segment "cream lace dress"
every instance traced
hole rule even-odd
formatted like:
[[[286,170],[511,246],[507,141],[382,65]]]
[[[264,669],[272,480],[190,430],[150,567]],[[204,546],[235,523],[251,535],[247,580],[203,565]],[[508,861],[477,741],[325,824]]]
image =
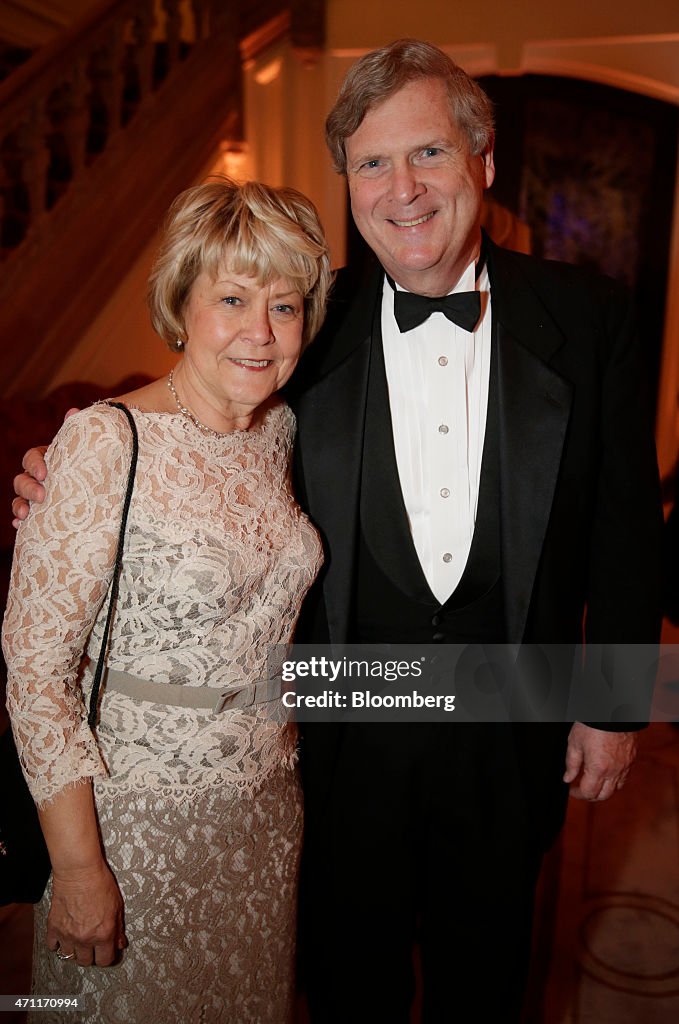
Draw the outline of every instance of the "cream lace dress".
[[[285,725],[280,701],[216,713],[136,700],[113,691],[103,692],[96,735],[89,730],[78,668],[84,647],[97,658],[131,452],[131,431],[121,411],[99,404],[66,421],[48,452],[47,498],[19,528],[3,637],[9,673],[8,705],[27,780],[37,804],[44,804],[74,781],[92,776],[104,849],[124,898],[128,948],[117,966],[84,968],[57,959],[44,944],[50,889],[36,909],[33,993],[84,995],[88,1013],[37,1013],[37,1021],[158,1022],[284,1023],[292,1013],[296,886],[302,819],[292,726]],[[272,406],[259,426],[220,437],[206,436],[181,414],[134,412],[139,434],[139,458],[107,665],[147,680],[219,690],[266,678],[268,647],[290,639],[302,600],[321,563],[319,537],[295,503],[287,483],[295,417],[281,402]]]

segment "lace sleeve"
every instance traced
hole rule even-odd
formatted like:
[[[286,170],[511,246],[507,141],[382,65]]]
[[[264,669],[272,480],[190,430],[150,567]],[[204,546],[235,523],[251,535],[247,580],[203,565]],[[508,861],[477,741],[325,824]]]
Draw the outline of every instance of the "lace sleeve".
[[[46,498],[20,526],[15,547],[7,607],[3,629],[3,648],[8,668],[8,708],[27,783],[38,806],[44,804],[65,787],[83,778],[108,774],[89,726],[77,674],[90,629],[106,594],[114,562],[131,447],[130,429],[122,413],[105,405],[86,410],[67,420],[47,453]]]

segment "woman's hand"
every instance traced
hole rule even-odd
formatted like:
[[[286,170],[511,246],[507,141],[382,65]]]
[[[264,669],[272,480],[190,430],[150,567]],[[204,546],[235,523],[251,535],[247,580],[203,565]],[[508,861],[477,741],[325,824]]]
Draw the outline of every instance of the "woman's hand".
[[[115,961],[120,950],[127,945],[124,932],[123,901],[115,878],[107,864],[98,833],[91,779],[81,779],[74,785],[65,787],[46,806],[39,808],[39,816],[52,864],[53,889],[46,936],[48,949],[65,957],[75,953],[75,961],[82,966],[108,966]]]
[[[81,966],[108,966],[115,962],[119,953],[127,944],[124,931],[123,900],[115,878],[103,860],[98,867],[53,875],[53,893],[47,928],[47,945],[50,950],[65,955],[76,953],[75,962]]]

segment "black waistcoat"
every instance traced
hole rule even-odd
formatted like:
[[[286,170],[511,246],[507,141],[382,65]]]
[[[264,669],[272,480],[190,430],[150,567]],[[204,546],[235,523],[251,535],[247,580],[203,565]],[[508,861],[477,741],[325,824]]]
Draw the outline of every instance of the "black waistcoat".
[[[427,585],[411,536],[398,475],[379,322],[379,305],[373,331],[363,452],[360,506],[361,529],[358,548],[353,642],[364,643],[500,643],[506,639],[500,552],[498,411],[496,340],[493,330],[488,409],[482,461],[477,518],[469,557],[458,587],[442,607]]]

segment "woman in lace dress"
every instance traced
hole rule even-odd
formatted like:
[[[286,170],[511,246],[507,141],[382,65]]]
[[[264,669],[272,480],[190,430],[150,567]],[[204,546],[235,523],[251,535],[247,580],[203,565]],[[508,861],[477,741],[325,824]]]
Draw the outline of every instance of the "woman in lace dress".
[[[153,325],[181,357],[172,375],[121,398],[133,413],[139,436],[139,455],[98,724],[92,732],[85,720],[91,673],[78,674],[82,655],[99,651],[131,451],[131,431],[122,411],[101,403],[68,419],[48,452],[47,495],[19,528],[2,640],[9,671],[8,707],[28,783],[38,807],[53,866],[52,880],[36,912],[33,992],[82,995],[87,1012],[77,1019],[101,1022],[171,1021],[283,1024],[292,1013],[296,885],[302,821],[294,742],[274,684],[266,685],[269,646],[289,641],[304,596],[318,570],[322,556],[317,534],[296,505],[289,487],[289,463],[295,428],[292,414],[276,393],[291,375],[303,346],[321,325],[330,278],[325,241],[313,205],[296,191],[222,181],[191,188],[174,203],[149,290]],[[59,1014],[41,1014],[39,1020],[62,1020]]]

